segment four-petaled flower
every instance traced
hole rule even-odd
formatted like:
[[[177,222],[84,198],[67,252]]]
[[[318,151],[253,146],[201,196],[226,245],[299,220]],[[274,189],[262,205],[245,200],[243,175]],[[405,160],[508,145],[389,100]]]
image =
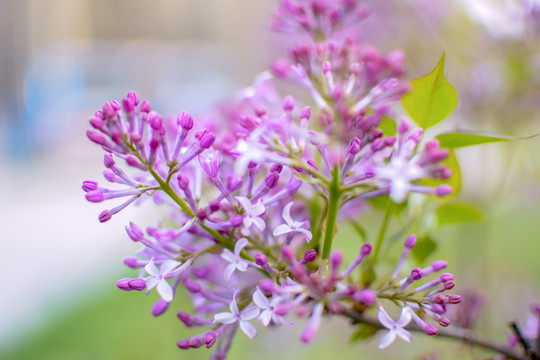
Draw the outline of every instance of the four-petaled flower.
[[[401,156],[394,156],[387,165],[376,169],[376,177],[381,180],[379,186],[383,187],[388,186],[390,198],[397,203],[401,203],[405,201],[409,192],[413,189],[414,186],[412,182],[421,178],[427,176],[426,172],[418,165],[414,159],[409,160]]]
[[[231,324],[238,321],[241,329],[250,339],[254,339],[257,335],[257,330],[255,326],[248,321],[255,318],[259,315],[260,311],[258,307],[254,306],[250,306],[240,311],[236,302],[236,298],[239,292],[240,291],[236,291],[231,302],[229,307],[231,312],[226,312],[218,313],[214,315],[214,323]]]
[[[382,349],[388,346],[395,340],[396,336],[398,336],[407,342],[410,342],[412,337],[410,333],[404,327],[410,323],[411,319],[411,315],[410,311],[413,311],[407,306],[403,307],[399,318],[396,322],[391,318],[381,305],[379,305],[378,319],[381,324],[390,330],[380,339],[379,345],[379,349]]]
[[[265,229],[266,225],[263,219],[258,216],[265,212],[265,207],[260,199],[256,204],[252,204],[250,199],[243,197],[235,197],[245,211],[245,215],[243,219],[243,223],[244,227],[241,231],[243,235],[248,236],[250,233],[249,229],[253,224],[257,227],[262,231]]]
[[[282,217],[287,223],[279,225],[274,229],[273,234],[274,236],[278,236],[289,233],[294,232],[298,232],[303,233],[306,237],[308,243],[311,240],[312,236],[311,232],[301,227],[306,223],[306,221],[300,222],[293,220],[290,214],[290,212],[293,202],[289,202],[285,207],[282,213]]]
[[[167,260],[162,263],[159,270],[154,263],[153,257],[144,268],[145,270],[150,276],[145,279],[147,289],[147,293],[153,288],[157,286],[157,291],[163,300],[170,303],[173,299],[174,295],[172,288],[166,279],[174,277],[184,271],[191,264],[189,260],[183,264],[180,262],[173,260]]]
[[[253,301],[257,307],[261,310],[261,312],[257,320],[261,322],[265,327],[269,325],[270,321],[277,325],[293,325],[287,323],[281,315],[276,314],[276,308],[278,304],[282,301],[282,298],[274,296],[269,302],[268,298],[262,293],[258,286],[257,289],[253,295]]]
[[[243,248],[248,245],[248,241],[245,237],[239,240],[235,243],[234,254],[229,250],[225,248],[221,256],[221,257],[230,263],[226,268],[224,272],[224,277],[227,281],[231,281],[230,280],[234,271],[237,270],[244,272],[248,269],[248,264],[245,260],[241,258],[240,254]]]

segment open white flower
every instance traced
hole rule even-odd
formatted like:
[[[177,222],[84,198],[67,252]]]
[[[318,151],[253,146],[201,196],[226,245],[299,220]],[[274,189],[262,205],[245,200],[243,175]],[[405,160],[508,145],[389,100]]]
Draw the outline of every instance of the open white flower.
[[[234,250],[234,254],[229,250],[225,248],[221,256],[221,257],[230,263],[226,268],[224,272],[224,277],[229,283],[234,271],[237,270],[244,272],[248,269],[248,264],[245,260],[241,258],[240,254],[244,247],[248,245],[248,239],[244,238],[237,241]]]
[[[255,326],[248,321],[255,318],[259,315],[260,311],[258,307],[254,306],[249,306],[244,309],[240,311],[236,302],[236,298],[239,292],[240,291],[236,291],[231,302],[229,307],[231,312],[226,312],[218,313],[214,315],[214,323],[231,324],[238,321],[241,329],[250,339],[254,339],[257,335],[257,330]]]
[[[146,272],[150,275],[145,281],[147,289],[147,294],[153,288],[157,286],[157,291],[163,300],[167,302],[172,302],[174,295],[174,293],[172,288],[166,279],[176,276],[185,270],[192,263],[188,261],[183,264],[180,262],[173,260],[167,260],[162,263],[159,269],[156,266],[152,258],[144,268]]]
[[[283,297],[275,296],[269,301],[267,297],[261,291],[258,286],[257,289],[253,295],[253,301],[257,307],[261,310],[261,312],[257,320],[261,322],[265,327],[269,325],[270,321],[277,325],[293,325],[288,323],[284,320],[283,316],[276,314],[276,308],[283,299]]]
[[[412,335],[404,327],[410,323],[412,317],[410,311],[412,310],[407,306],[403,307],[399,318],[396,322],[391,318],[381,305],[379,305],[378,319],[381,324],[390,330],[380,339],[379,345],[379,349],[382,349],[388,346],[395,340],[396,336],[398,336],[407,342],[411,342]]]
[[[292,219],[290,212],[293,202],[289,202],[285,207],[282,214],[283,219],[286,221],[286,224],[282,224],[276,227],[273,232],[273,236],[278,236],[289,233],[294,232],[298,232],[304,234],[308,243],[312,239],[312,235],[310,231],[301,227],[308,221],[299,222]]]
[[[266,224],[262,218],[258,216],[261,215],[265,212],[265,207],[260,199],[256,204],[252,204],[250,199],[243,197],[238,196],[236,199],[240,204],[245,211],[243,222],[244,227],[241,231],[243,235],[248,236],[250,233],[250,228],[253,224],[262,231],[266,228]]]

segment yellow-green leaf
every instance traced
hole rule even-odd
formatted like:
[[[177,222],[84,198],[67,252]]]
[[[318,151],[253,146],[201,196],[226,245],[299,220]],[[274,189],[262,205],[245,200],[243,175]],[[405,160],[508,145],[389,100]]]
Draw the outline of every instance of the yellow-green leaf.
[[[471,203],[463,202],[457,202],[453,203],[447,203],[442,205],[436,210],[436,214],[438,221],[440,225],[449,224],[453,224],[457,223],[466,222],[478,221],[483,218],[483,214],[481,210],[475,205]]]
[[[462,130],[452,132],[439,134],[436,138],[439,140],[441,147],[450,148],[454,149],[455,148],[477,145],[488,143],[499,142],[514,140],[518,140],[530,138],[536,136],[536,135],[521,138],[505,136],[500,134],[486,132]]]
[[[451,113],[457,105],[458,99],[457,93],[453,86],[444,78],[444,68],[445,56],[444,52],[438,64],[432,72],[422,77],[413,80],[409,83],[411,90],[402,97],[402,101],[403,107],[416,124],[426,129],[435,125],[441,121]]]

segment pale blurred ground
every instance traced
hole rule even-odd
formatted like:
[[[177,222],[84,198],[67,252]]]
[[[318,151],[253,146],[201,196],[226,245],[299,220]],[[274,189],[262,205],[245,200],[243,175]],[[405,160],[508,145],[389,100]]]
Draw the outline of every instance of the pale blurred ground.
[[[119,99],[133,89],[162,113],[175,115],[181,109],[197,112],[247,84],[276,57],[284,54],[283,38],[267,32],[273,0],[14,0],[0,0],[0,215],[3,277],[0,301],[0,348],[32,341],[38,329],[80,327],[79,321],[91,321],[84,307],[74,313],[72,323],[60,316],[86,304],[93,317],[99,318],[109,303],[125,302],[126,309],[148,314],[151,301],[122,294],[112,298],[116,278],[131,275],[120,262],[135,249],[122,228],[131,219],[151,224],[152,214],[131,207],[105,224],[99,224],[96,217],[106,205],[87,204],[80,186],[84,179],[100,179],[102,152],[86,139],[87,120],[104,101]],[[454,119],[460,127],[499,131],[519,137],[540,132],[538,111],[540,79],[536,25],[519,10],[507,10],[503,2],[482,0],[475,7],[465,1],[448,1],[442,6],[431,1],[374,0],[370,2],[381,12],[366,22],[364,39],[389,50],[399,46],[408,53],[409,78],[421,75],[433,67],[443,50],[447,51],[447,73],[462,99]],[[476,227],[442,231],[441,238],[463,238],[459,245],[444,244],[438,257],[453,256],[464,272],[499,294],[509,287],[528,300],[540,296],[538,250],[540,183],[539,139],[515,144],[493,145],[459,152],[463,161],[465,192],[493,215],[495,226],[480,225]],[[332,354],[333,346],[325,347],[323,342],[309,349],[296,344],[298,328],[289,333],[294,346],[281,349],[281,357],[290,359]],[[261,348],[270,353],[283,343],[276,331],[270,331],[268,343],[240,341],[247,354]],[[500,279],[519,277],[520,281],[505,288],[493,275],[490,266],[505,273]],[[329,328],[324,332],[338,347],[345,346],[347,338]],[[180,323],[171,321],[167,338],[173,349]],[[522,306],[507,306],[497,316],[517,316]],[[494,239],[492,246],[473,242],[475,236]],[[498,294],[492,309],[497,311],[507,298]],[[164,326],[163,319],[150,319],[149,326]],[[359,348],[348,348],[342,354],[352,356]],[[380,356],[390,358],[400,353],[397,349]],[[57,346],[69,347],[69,337]],[[102,354],[87,358],[116,358]]]

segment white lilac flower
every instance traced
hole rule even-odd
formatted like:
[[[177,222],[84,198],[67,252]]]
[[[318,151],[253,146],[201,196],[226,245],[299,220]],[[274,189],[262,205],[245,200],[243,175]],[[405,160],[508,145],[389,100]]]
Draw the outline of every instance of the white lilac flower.
[[[265,207],[260,199],[256,204],[252,204],[250,199],[243,197],[238,196],[236,199],[241,205],[245,211],[245,215],[243,221],[244,228],[242,230],[242,234],[246,236],[250,234],[249,229],[253,224],[262,231],[265,229],[266,225],[263,219],[258,216],[265,212]]]
[[[390,330],[380,339],[379,345],[379,349],[382,349],[388,346],[395,340],[396,336],[398,336],[407,342],[411,342],[412,335],[404,327],[410,323],[411,319],[411,309],[407,306],[403,307],[399,319],[395,321],[391,318],[381,305],[379,305],[378,319],[381,324]]]
[[[248,245],[248,240],[245,238],[238,240],[235,246],[234,250],[234,254],[229,250],[225,248],[221,256],[221,257],[230,263],[226,268],[224,272],[224,278],[228,281],[230,281],[234,271],[237,270],[244,272],[247,270],[248,266],[247,262],[241,258],[240,254],[244,247]]]
[[[289,202],[285,207],[282,214],[283,219],[287,222],[284,224],[278,225],[274,230],[272,235],[277,236],[293,232],[297,232],[301,233],[305,235],[308,243],[312,239],[312,235],[310,231],[301,227],[308,221],[299,222],[292,219],[290,212],[293,202]]]
[[[238,290],[234,295],[229,307],[231,312],[226,312],[218,313],[214,315],[214,323],[231,324],[237,322],[239,323],[241,329],[250,339],[254,339],[257,335],[257,330],[255,326],[248,321],[255,318],[259,315],[260,311],[257,306],[250,306],[240,311],[236,302],[236,298],[239,292]]]
[[[166,279],[176,276],[186,269],[190,265],[190,261],[183,263],[173,260],[167,260],[162,263],[159,269],[156,266],[152,258],[144,268],[145,270],[150,276],[145,279],[147,289],[147,293],[153,288],[157,286],[157,291],[163,300],[167,302],[172,302],[174,295],[174,293],[172,288]]]
[[[253,295],[253,301],[257,307],[261,310],[261,312],[257,320],[261,322],[265,327],[269,325],[270,321],[277,325],[293,325],[287,323],[281,315],[276,314],[276,309],[277,305],[281,302],[283,298],[278,296],[275,296],[269,301],[267,297],[261,291],[258,286],[257,289]]]
[[[406,197],[413,187],[411,182],[426,176],[424,169],[415,162],[414,159],[409,160],[401,156],[394,156],[387,165],[376,169],[376,175],[384,185],[389,185],[390,193],[390,198],[397,203],[401,203],[406,200]]]

